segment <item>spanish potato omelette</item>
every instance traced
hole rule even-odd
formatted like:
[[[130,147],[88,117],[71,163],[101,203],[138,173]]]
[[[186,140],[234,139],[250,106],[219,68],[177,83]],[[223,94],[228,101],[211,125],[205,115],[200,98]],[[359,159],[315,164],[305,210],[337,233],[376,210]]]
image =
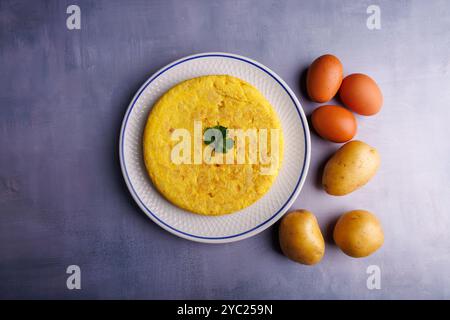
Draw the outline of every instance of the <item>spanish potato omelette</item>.
[[[148,117],[143,137],[143,149],[145,166],[154,185],[166,199],[181,208],[201,215],[219,215],[231,213],[242,209],[254,203],[268,191],[275,180],[282,162],[283,150],[283,138],[280,122],[273,107],[256,88],[241,79],[227,75],[210,75],[184,81],[167,91],[154,105]],[[219,125],[231,129],[280,129],[279,142],[279,150],[273,174],[267,175],[261,174],[262,163],[226,164],[209,164],[205,163],[175,164],[171,158],[171,152],[178,142],[173,140],[172,133],[179,128],[187,129],[194,138],[194,121],[201,121],[203,129]],[[232,148],[229,152],[236,152],[236,148]],[[245,149],[246,159],[249,149]]]

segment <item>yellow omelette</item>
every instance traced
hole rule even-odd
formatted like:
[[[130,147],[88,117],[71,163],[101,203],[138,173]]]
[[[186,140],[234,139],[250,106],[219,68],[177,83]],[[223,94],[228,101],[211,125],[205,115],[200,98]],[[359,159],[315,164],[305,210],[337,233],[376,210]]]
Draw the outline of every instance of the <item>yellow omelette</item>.
[[[253,86],[243,80],[227,75],[210,75],[184,81],[167,91],[154,105],[148,117],[143,137],[143,149],[145,166],[154,185],[165,198],[180,208],[202,215],[221,215],[235,212],[249,206],[262,197],[272,186],[280,169],[283,153],[283,137],[280,122],[274,109],[261,93]],[[278,156],[273,157],[271,165],[274,169],[271,174],[261,174],[268,165],[261,160],[258,152],[257,162],[251,162],[250,143],[243,148],[233,136],[228,137],[228,133],[236,130],[269,130],[268,142],[272,136],[276,137]],[[214,142],[210,146],[203,135],[208,128],[218,128],[227,129],[224,139],[233,140],[226,150],[214,149]],[[214,156],[237,156],[238,152],[245,152],[245,163],[227,163],[208,163],[203,159],[208,152]],[[179,153],[183,158],[183,162],[174,161],[174,156],[182,143],[190,147]],[[191,139],[183,139],[177,133],[181,130],[184,135],[190,134]],[[269,145],[267,150],[271,155],[275,154],[273,145]],[[262,151],[261,138],[257,144],[257,152]],[[278,130],[280,135],[274,136],[273,129]],[[198,155],[201,150],[201,163],[198,163]],[[201,123],[200,135],[197,129]]]

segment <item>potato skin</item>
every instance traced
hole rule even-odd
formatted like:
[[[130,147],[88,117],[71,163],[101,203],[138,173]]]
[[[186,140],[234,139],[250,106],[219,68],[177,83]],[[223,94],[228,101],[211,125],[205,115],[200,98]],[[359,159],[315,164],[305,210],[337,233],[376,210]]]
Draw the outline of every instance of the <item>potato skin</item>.
[[[326,192],[331,195],[340,196],[348,194],[363,186],[374,176],[378,169],[380,164],[380,157],[376,149],[361,141],[354,140],[349,142],[344,145],[330,158],[325,166],[322,178],[322,183]]]
[[[334,229],[333,236],[335,242],[340,249],[346,254],[356,258],[368,256],[380,248],[384,241],[384,236],[381,224],[375,215],[365,210],[355,210],[343,214],[339,219]]]
[[[287,257],[294,261],[307,265],[313,265],[321,261],[325,251],[325,243],[316,218],[312,213],[306,210],[298,210],[289,213],[284,216],[279,227],[279,240],[282,251]]]

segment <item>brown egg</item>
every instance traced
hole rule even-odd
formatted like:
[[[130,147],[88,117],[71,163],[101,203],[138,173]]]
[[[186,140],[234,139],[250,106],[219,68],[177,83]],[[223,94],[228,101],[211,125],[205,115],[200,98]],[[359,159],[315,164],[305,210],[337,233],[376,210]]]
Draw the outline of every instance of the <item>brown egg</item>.
[[[315,130],[321,137],[332,142],[341,143],[351,140],[357,132],[357,123],[355,117],[352,112],[347,109],[340,106],[332,105],[325,105],[314,110],[311,117],[312,123]]]
[[[342,82],[343,76],[343,67],[339,59],[333,55],[327,54],[315,59],[308,70],[307,75],[306,83],[308,95],[313,101],[321,103],[331,100],[337,93]]]
[[[340,98],[345,105],[356,113],[367,116],[373,115],[379,112],[383,103],[383,96],[378,86],[374,80],[365,74],[356,73],[345,77],[339,90]]]

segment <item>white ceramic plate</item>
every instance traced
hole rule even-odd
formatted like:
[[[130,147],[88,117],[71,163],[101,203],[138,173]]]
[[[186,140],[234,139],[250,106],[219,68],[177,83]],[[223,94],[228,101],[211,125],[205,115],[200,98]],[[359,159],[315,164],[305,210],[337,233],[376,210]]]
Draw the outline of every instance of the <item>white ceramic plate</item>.
[[[194,241],[212,243],[224,243],[244,239],[263,231],[277,221],[289,208],[298,195],[305,180],[309,166],[311,145],[308,124],[300,103],[292,91],[282,79],[267,67],[248,58],[228,53],[203,53],[182,58],[162,68],[149,78],[138,91],[127,109],[122,125],[120,137],[120,156],[121,168],[127,185],[133,197],[140,207],[154,222],[175,235]],[[278,176],[271,188],[263,197],[252,205],[235,213],[216,217],[197,215],[176,207],[161,196],[151,183],[144,166],[142,150],[142,137],[145,124],[150,110],[159,97],[169,89],[182,81],[196,77],[216,74],[227,74],[243,79],[256,87],[274,107],[280,119],[284,136],[284,159]]]

